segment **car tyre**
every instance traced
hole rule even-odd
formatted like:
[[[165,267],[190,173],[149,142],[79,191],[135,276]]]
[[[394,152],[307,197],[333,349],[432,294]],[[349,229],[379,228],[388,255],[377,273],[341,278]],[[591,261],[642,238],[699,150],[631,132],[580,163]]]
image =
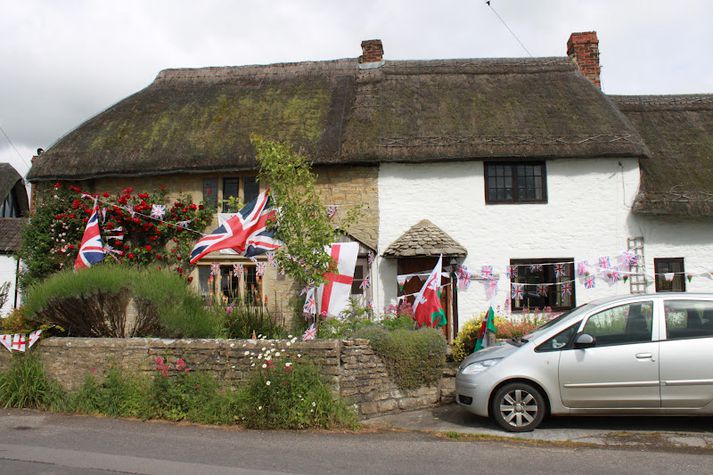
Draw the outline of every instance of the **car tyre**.
[[[534,430],[543,420],[546,410],[546,402],[540,390],[529,384],[521,382],[513,382],[502,386],[495,394],[491,403],[490,414],[492,418],[500,427],[509,432],[526,432]]]

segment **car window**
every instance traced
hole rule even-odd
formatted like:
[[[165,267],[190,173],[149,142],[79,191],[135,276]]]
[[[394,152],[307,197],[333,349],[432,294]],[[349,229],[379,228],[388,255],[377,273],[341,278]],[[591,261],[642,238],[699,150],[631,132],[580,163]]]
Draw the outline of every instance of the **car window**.
[[[537,347],[535,351],[539,352],[558,351],[566,347],[576,332],[577,329],[581,323],[581,320],[547,340]]]
[[[652,331],[653,305],[652,301],[646,301],[627,304],[611,308],[591,316],[585,325],[583,332],[594,336],[598,346],[638,343],[651,341]]]
[[[713,336],[713,302],[709,301],[689,300],[667,300],[664,305],[667,337],[668,340],[705,337]]]

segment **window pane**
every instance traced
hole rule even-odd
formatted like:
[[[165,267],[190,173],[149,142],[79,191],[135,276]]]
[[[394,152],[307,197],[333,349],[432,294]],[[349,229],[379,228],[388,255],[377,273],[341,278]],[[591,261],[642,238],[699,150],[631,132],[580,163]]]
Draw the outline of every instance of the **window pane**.
[[[230,206],[225,202],[231,198],[239,198],[239,178],[225,178],[223,181],[223,212],[227,212],[231,211]]]
[[[239,275],[234,274],[232,265],[220,265],[221,277],[221,290],[224,304],[229,304],[234,302],[239,299]]]
[[[261,305],[262,301],[262,279],[256,275],[256,266],[245,266],[245,284],[244,295],[245,303],[251,305]]]
[[[602,346],[646,342],[651,341],[653,306],[652,302],[648,301],[619,306],[596,314],[589,318],[583,331],[595,337],[597,341],[597,346]]]
[[[485,164],[486,183],[489,202],[525,202],[544,201],[546,196],[544,163],[498,163],[498,164]]]
[[[355,268],[353,283],[352,282],[351,293],[353,295],[362,295],[365,291],[360,287],[363,282],[365,273],[364,272],[364,267],[358,261]]]
[[[707,301],[665,301],[665,316],[667,336],[668,340],[713,336],[713,302]]]
[[[685,279],[684,258],[654,258],[655,275],[655,286],[657,292],[686,292]]]
[[[244,191],[244,203],[248,203],[254,199],[259,193],[259,186],[256,177],[252,176],[243,177]]]

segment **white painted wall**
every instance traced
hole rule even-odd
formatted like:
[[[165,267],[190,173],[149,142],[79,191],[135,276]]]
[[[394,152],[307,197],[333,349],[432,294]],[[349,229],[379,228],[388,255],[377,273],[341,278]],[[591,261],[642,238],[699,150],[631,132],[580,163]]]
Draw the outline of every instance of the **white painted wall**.
[[[0,255],[0,285],[6,282],[10,282],[10,288],[7,300],[4,306],[0,310],[0,317],[6,316],[11,310],[12,312],[15,295],[16,268],[17,262],[13,256],[4,255]]]
[[[501,275],[499,291],[493,303],[502,306],[510,291],[504,270],[512,258],[572,258],[576,261],[589,260],[594,264],[600,256],[618,256],[626,249],[628,237],[644,235],[647,272],[653,273],[653,257],[685,257],[686,270],[713,268],[713,223],[646,219],[631,214],[630,208],[638,189],[639,172],[637,159],[562,159],[547,161],[548,204],[486,205],[482,161],[429,164],[382,164],[379,173],[379,252],[383,252],[388,245],[421,219],[428,219],[441,228],[469,251],[464,263],[472,271],[479,271],[482,265],[492,265]],[[377,288],[377,309],[395,301],[397,293],[395,260],[379,258]],[[483,285],[475,280],[468,290],[459,292],[459,324],[487,309],[488,303]],[[598,279],[596,289],[587,289],[578,281],[575,286],[577,304],[606,296],[629,293],[629,284],[621,282],[612,286]],[[688,290],[713,291],[713,279],[694,279]]]

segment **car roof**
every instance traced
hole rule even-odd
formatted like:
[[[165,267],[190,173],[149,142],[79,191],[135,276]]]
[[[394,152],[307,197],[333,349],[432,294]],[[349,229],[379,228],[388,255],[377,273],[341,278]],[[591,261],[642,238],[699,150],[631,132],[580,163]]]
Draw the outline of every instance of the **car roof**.
[[[656,293],[633,294],[614,296],[601,298],[590,301],[588,304],[594,306],[611,303],[634,301],[654,298],[658,299],[662,298],[671,299],[690,299],[694,298],[713,299],[713,293],[700,293],[678,292],[658,292]]]

